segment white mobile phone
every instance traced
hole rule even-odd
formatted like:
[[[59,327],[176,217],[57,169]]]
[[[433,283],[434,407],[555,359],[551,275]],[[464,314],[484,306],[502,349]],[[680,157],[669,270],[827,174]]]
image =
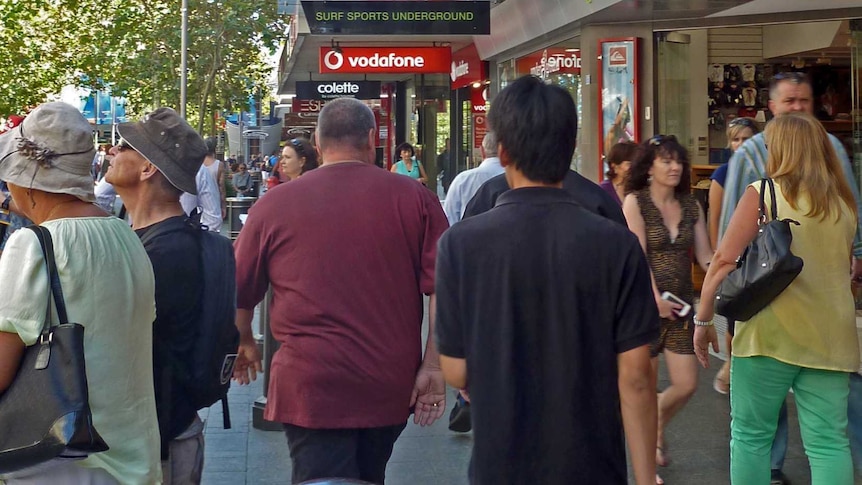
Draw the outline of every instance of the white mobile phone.
[[[686,302],[682,299],[670,292],[666,291],[661,294],[661,299],[682,305],[682,309],[676,310],[677,315],[680,317],[684,317],[688,314],[691,309],[691,305]]]

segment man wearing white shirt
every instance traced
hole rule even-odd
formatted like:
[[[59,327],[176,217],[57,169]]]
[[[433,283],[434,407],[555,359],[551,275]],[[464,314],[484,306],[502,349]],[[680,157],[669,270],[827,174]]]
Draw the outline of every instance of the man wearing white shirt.
[[[202,164],[195,177],[197,190],[197,196],[184,191],[180,198],[180,202],[185,213],[191,215],[194,210],[199,208],[201,212],[200,224],[207,226],[208,231],[215,232],[220,232],[222,223],[221,197],[217,184],[211,173],[206,166]]]
[[[481,149],[483,161],[478,167],[458,173],[449,188],[443,207],[450,225],[454,224],[462,219],[464,210],[471,199],[482,184],[491,178],[505,172],[498,157],[496,135],[489,130],[483,139]]]

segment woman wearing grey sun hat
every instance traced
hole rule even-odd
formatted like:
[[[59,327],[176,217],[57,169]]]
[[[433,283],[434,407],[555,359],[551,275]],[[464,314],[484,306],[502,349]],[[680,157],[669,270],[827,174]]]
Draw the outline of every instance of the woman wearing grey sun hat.
[[[25,470],[5,478],[7,484],[32,483],[73,484],[82,483],[106,484],[123,483],[148,484],[160,482],[159,439],[152,377],[152,323],[155,317],[154,280],[150,262],[136,234],[122,221],[107,214],[94,205],[93,182],[89,172],[94,153],[92,128],[74,106],[59,102],[43,104],[32,111],[18,127],[0,135],[0,180],[6,181],[18,212],[51,231],[56,262],[70,320],[85,325],[84,349],[93,424],[109,446],[109,451],[90,455],[87,459]],[[0,259],[0,363],[0,397],[14,379],[25,347],[36,343],[44,320],[50,292],[40,244],[32,231],[17,231],[11,235]]]

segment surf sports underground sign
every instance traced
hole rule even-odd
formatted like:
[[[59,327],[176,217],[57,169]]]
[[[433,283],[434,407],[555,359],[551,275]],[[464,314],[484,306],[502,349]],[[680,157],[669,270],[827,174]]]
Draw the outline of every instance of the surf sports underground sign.
[[[302,0],[302,5],[310,30],[312,34],[369,35],[405,35],[414,34],[437,35],[490,35],[490,4],[489,0],[465,1],[342,1]]]

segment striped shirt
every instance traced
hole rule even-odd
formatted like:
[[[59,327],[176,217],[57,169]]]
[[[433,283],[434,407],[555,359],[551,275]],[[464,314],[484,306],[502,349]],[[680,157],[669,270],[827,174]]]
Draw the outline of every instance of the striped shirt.
[[[767,149],[763,134],[759,133],[744,143],[732,156],[728,164],[727,178],[724,187],[724,192],[719,229],[719,238],[721,238],[728,226],[736,205],[742,197],[748,185],[767,176],[766,175]],[[837,154],[856,202],[858,215],[862,217],[862,202],[857,184],[846,152],[840,141],[830,134],[828,135]],[[857,221],[857,228],[853,243],[853,254],[855,259],[862,259],[862,221]]]

